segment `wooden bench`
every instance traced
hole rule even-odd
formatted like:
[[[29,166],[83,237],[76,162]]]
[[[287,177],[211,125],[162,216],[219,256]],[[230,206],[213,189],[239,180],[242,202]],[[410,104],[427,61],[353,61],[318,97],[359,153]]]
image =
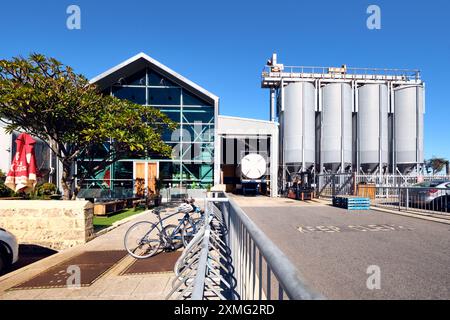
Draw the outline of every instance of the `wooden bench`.
[[[126,204],[126,201],[122,200],[116,200],[114,201],[102,202],[94,203],[94,215],[101,216],[103,216],[117,212],[124,209]]]

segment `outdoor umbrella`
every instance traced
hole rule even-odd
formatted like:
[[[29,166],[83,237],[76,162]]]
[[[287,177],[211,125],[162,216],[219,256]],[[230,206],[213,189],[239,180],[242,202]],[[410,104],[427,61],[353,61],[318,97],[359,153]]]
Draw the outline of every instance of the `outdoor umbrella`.
[[[16,153],[5,181],[5,185],[15,191],[25,191],[25,192],[33,190],[36,184],[36,178],[37,174],[36,161],[34,149],[34,146],[36,142],[31,136],[25,133],[21,133],[16,140]]]

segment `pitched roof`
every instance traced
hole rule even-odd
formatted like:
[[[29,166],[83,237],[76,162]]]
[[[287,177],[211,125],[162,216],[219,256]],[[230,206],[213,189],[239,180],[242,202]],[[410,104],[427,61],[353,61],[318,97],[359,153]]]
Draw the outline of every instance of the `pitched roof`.
[[[112,85],[117,82],[118,79],[129,76],[145,67],[149,67],[154,70],[155,70],[172,81],[205,99],[210,101],[212,103],[218,103],[219,98],[205,89],[179,74],[146,54],[141,52],[104,72],[90,80],[90,83],[98,85],[101,90]]]

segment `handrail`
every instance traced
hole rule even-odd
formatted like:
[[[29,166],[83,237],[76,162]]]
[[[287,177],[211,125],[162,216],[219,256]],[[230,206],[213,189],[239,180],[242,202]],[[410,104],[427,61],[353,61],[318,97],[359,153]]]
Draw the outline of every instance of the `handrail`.
[[[176,277],[172,283],[172,289],[166,299],[175,298],[198,300],[213,298],[224,299],[256,299],[271,299],[271,287],[278,282],[280,299],[286,296],[290,299],[323,299],[323,297],[312,290],[306,285],[296,268],[279,248],[257,227],[237,204],[225,194],[226,193],[213,193],[213,197],[205,199],[205,222],[186,248],[182,255],[177,261],[174,269]],[[263,270],[262,261],[265,261],[267,281],[263,279]],[[256,248],[259,254],[259,269],[256,263]],[[257,267],[259,271],[259,277],[257,273]],[[253,256],[253,262],[250,261]]]
[[[229,199],[229,203],[237,216],[245,227],[261,253],[264,257],[270,269],[274,274],[289,298],[294,300],[317,299],[324,299],[324,297],[310,289],[298,272],[297,269],[281,250],[265,235],[263,231],[259,228],[255,224],[236,203],[233,199]]]
[[[387,68],[370,68],[350,67],[346,67],[344,74],[352,76],[362,75],[367,76],[385,76],[405,77],[409,79],[419,80],[421,71],[418,69],[409,69]],[[295,74],[293,73],[308,74],[312,74],[333,75],[333,72],[329,72],[332,67],[320,66],[297,66],[285,65],[282,70],[273,73]],[[272,73],[273,66],[266,65],[263,69],[263,75],[267,74]]]

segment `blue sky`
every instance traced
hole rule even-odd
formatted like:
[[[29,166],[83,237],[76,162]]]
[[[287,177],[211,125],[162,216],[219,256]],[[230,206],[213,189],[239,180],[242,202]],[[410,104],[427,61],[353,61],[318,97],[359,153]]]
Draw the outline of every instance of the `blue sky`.
[[[53,56],[91,78],[141,51],[146,53],[214,93],[221,98],[221,114],[264,119],[268,119],[268,92],[260,88],[260,74],[265,62],[274,50],[278,53],[279,61],[287,65],[303,65],[338,66],[345,64],[352,67],[419,68],[427,85],[427,94],[425,122],[425,157],[433,155],[450,158],[450,86],[450,22],[450,2],[446,0],[412,1],[358,1],[236,1],[172,0],[168,1],[138,0],[117,1],[111,0],[61,0],[19,1],[2,0],[0,24],[1,35],[0,59],[37,52]],[[82,30],[67,30],[66,25],[66,9],[71,3],[81,7]],[[369,30],[366,26],[366,9],[371,3],[381,7],[381,30]]]

